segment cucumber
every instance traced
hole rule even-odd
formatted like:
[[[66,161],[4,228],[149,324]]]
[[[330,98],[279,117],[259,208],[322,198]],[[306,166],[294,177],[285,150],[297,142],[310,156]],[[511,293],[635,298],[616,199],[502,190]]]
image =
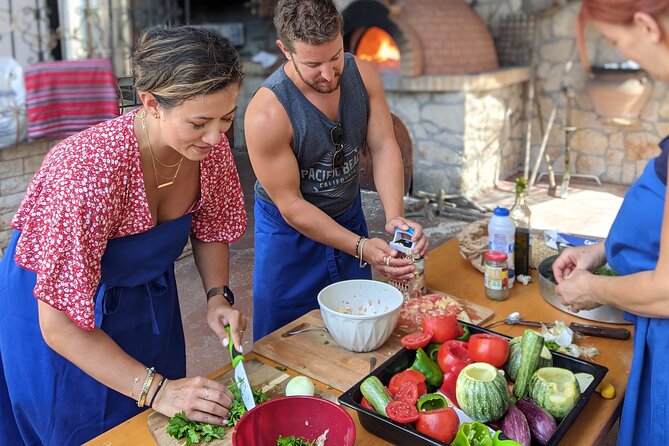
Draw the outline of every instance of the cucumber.
[[[456,398],[461,409],[474,420],[484,422],[496,421],[502,417],[507,410],[510,398],[507,385],[502,371],[489,364],[480,362],[471,364],[462,369],[456,383]]]
[[[375,376],[370,376],[361,383],[360,389],[362,394],[377,412],[387,417],[386,409],[387,405],[392,401],[392,398],[380,380]]]
[[[509,357],[504,366],[505,371],[509,379],[514,382],[516,381],[521,360],[521,342],[522,336],[513,337],[509,342]],[[553,359],[550,350],[544,345],[541,352],[537,366],[537,368],[546,367],[551,367],[553,364]]]
[[[521,356],[519,368],[514,387],[514,393],[518,398],[522,398],[527,393],[529,382],[534,372],[537,368],[542,349],[544,345],[544,339],[537,331],[526,329],[522,335],[520,352]]]

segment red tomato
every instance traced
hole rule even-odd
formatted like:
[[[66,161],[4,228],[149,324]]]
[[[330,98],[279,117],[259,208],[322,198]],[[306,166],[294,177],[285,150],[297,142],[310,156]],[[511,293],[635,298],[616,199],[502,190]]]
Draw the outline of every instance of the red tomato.
[[[461,370],[466,365],[474,362],[470,355],[467,342],[452,340],[442,344],[437,353],[437,362],[444,373],[447,373],[457,366]]]
[[[456,397],[456,387],[457,379],[461,371],[467,364],[462,364],[454,366],[449,372],[444,373],[444,377],[442,385],[440,389],[441,392],[448,397],[449,400],[454,404],[459,407],[459,404]]]
[[[394,421],[399,423],[406,424],[411,423],[419,419],[419,414],[415,406],[408,403],[404,401],[399,401],[391,401],[386,407],[386,411],[388,418]]]
[[[360,405],[364,408],[368,409],[374,412],[375,412],[375,410],[372,405],[368,402],[365,397],[362,397],[362,399]]]
[[[400,389],[403,383],[407,381],[412,381],[416,383],[418,388],[418,394],[421,395],[427,393],[426,378],[422,373],[415,370],[405,370],[394,375],[390,380],[388,385],[388,389],[391,395],[395,395]]]
[[[454,339],[462,334],[462,327],[454,315],[444,315],[440,316],[424,316],[421,322],[423,332],[432,334],[432,342],[437,343],[442,343]]]
[[[457,414],[452,407],[440,409],[424,412],[419,412],[419,416],[416,422],[416,428],[419,432],[446,443],[451,443],[457,432],[459,425],[459,419]]]
[[[405,381],[402,385],[398,391],[393,397],[394,400],[399,401],[404,401],[411,405],[415,406],[418,400],[418,386],[416,382],[410,381]]]
[[[419,348],[423,348],[429,344],[433,336],[428,333],[420,332],[416,332],[407,335],[402,338],[401,342],[404,347],[411,350],[415,350]]]
[[[509,345],[506,339],[496,335],[482,333],[471,335],[469,339],[469,352],[471,359],[477,362],[486,362],[498,368],[504,365],[508,358],[509,352]]]

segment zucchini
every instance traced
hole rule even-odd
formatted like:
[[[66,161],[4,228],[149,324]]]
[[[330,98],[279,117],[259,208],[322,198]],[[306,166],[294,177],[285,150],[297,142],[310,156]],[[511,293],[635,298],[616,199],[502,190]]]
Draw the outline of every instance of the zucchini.
[[[509,342],[509,357],[504,367],[504,369],[509,379],[514,382],[516,381],[521,360],[521,342],[522,336],[513,337]],[[546,367],[551,367],[553,364],[553,359],[550,350],[544,345],[541,352],[537,366],[537,368]]]
[[[532,399],[537,405],[545,410],[557,420],[564,418],[572,409],[579,399],[581,393],[577,380],[572,372],[566,369],[554,367],[545,367],[537,370],[532,376],[529,386],[529,394]]]
[[[457,379],[456,386],[456,398],[461,409],[474,420],[486,423],[500,419],[507,410],[510,398],[503,372],[488,363],[477,362],[469,365],[462,369]]]
[[[379,379],[375,376],[370,376],[361,383],[360,389],[362,394],[377,412],[387,417],[386,409],[387,405],[392,401],[392,398]]]
[[[533,330],[526,329],[523,334],[521,340],[520,355],[521,353],[520,363],[514,387],[514,393],[518,398],[522,398],[527,393],[528,385],[533,373],[537,368],[541,352],[544,345],[544,339],[539,333]]]

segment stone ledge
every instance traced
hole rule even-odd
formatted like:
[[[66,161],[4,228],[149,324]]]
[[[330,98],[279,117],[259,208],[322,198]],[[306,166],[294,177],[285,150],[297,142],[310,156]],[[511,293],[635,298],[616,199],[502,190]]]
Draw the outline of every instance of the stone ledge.
[[[529,67],[511,67],[483,73],[459,75],[435,75],[412,77],[414,78],[387,76],[383,77],[385,91],[427,92],[484,91],[502,88],[511,85],[528,81],[530,73]]]

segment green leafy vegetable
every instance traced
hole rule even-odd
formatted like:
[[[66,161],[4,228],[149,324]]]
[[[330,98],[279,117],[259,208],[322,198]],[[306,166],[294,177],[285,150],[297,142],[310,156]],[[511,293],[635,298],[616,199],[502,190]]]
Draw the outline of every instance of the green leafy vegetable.
[[[593,274],[597,275],[610,276],[617,276],[618,274],[611,268],[607,266],[604,266],[594,271]]]
[[[197,444],[203,441],[208,443],[215,439],[221,439],[224,433],[224,428],[221,426],[197,422],[188,420],[184,412],[179,412],[169,420],[167,427],[167,433],[172,436],[178,439],[186,438],[186,446]]]
[[[315,441],[308,441],[301,437],[290,436],[288,437],[279,436],[277,440],[277,446],[315,446]]]
[[[241,396],[241,392],[235,382],[231,379],[231,383],[228,387],[234,397],[234,399],[229,409],[227,427],[231,427],[235,426],[241,417],[247,410],[243,403]],[[268,400],[269,399],[268,395],[263,392],[259,389],[252,388],[253,397],[256,404],[259,404]]]

